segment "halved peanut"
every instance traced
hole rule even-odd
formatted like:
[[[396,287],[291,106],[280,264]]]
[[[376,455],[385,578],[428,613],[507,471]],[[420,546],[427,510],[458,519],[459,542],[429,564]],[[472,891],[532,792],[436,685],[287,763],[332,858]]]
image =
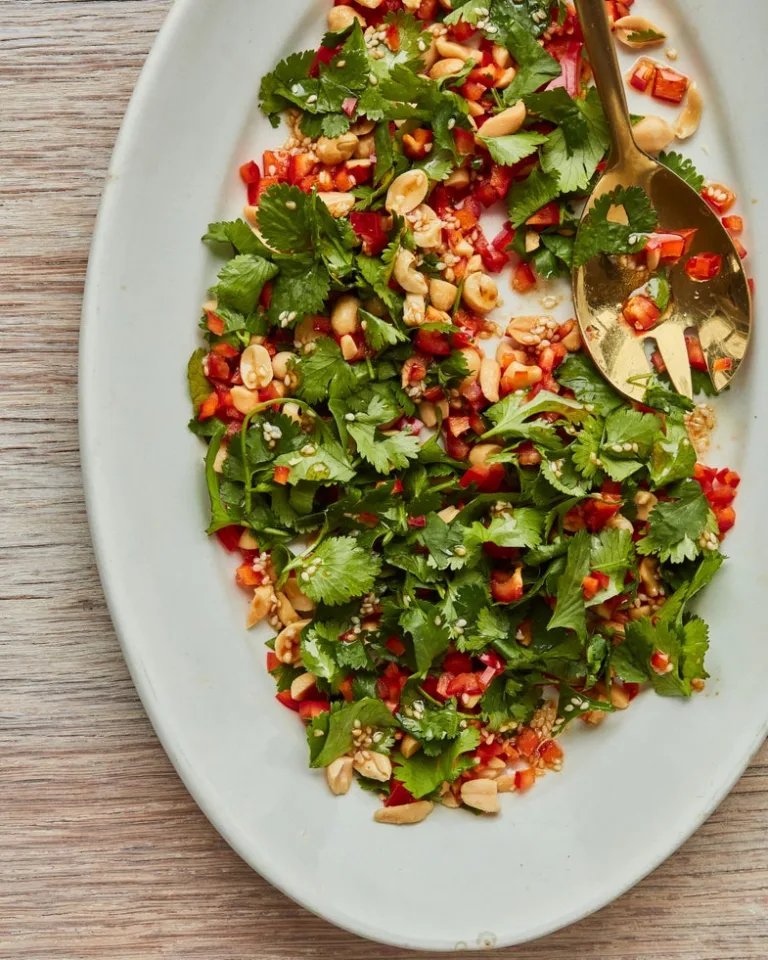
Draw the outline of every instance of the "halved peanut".
[[[455,302],[458,289],[456,285],[438,278],[432,278],[429,282],[429,295],[432,305],[440,310],[447,311],[451,310]]]
[[[329,165],[339,164],[353,157],[358,145],[358,137],[349,131],[335,138],[322,137],[317,141],[315,152],[320,162]]]
[[[299,643],[301,631],[312,621],[308,619],[297,621],[285,627],[278,634],[275,640],[275,646],[274,650],[275,654],[282,663],[292,664],[297,663],[300,659],[300,648]]]
[[[355,157],[361,159],[370,159],[375,152],[375,140],[373,134],[366,134],[359,137],[359,141],[355,153]]]
[[[525,239],[524,241],[526,253],[533,253],[541,246],[541,235],[535,230],[528,230],[525,235]]]
[[[498,345],[496,351],[496,358],[503,372],[513,361],[525,362],[527,355],[514,344],[508,340],[502,340]]]
[[[506,335],[517,345],[528,348],[539,345],[543,339],[551,339],[557,331],[559,324],[550,316],[517,316],[511,318],[506,329]]]
[[[473,254],[469,259],[466,265],[465,275],[482,271],[483,265],[482,257],[478,254]]]
[[[639,521],[644,522],[648,521],[651,513],[658,502],[658,498],[648,490],[638,490],[634,498],[637,509],[636,516]]]
[[[287,403],[281,406],[281,412],[295,423],[300,424],[302,423],[300,408],[297,403]]]
[[[624,687],[614,682],[611,684],[610,695],[610,700],[615,709],[624,710],[629,706],[630,700],[629,696]]]
[[[408,326],[419,326],[425,321],[426,302],[424,296],[420,294],[408,293],[405,297],[403,316],[403,322]]]
[[[315,606],[314,601],[302,592],[296,579],[289,578],[283,586],[283,591],[286,596],[295,610],[306,613],[314,610]]]
[[[329,788],[334,795],[343,795],[347,793],[351,785],[353,774],[353,761],[351,756],[342,756],[331,762],[326,768],[326,777]]]
[[[570,352],[578,352],[582,347],[582,340],[580,331],[577,325],[573,325],[575,326],[566,334],[562,337],[561,342],[566,349]]]
[[[352,209],[356,203],[356,199],[352,194],[333,191],[322,191],[317,193],[319,198],[326,205],[329,211],[334,218],[340,218],[346,216]]]
[[[666,40],[666,35],[652,22],[646,18],[639,16],[631,15],[620,18],[614,22],[615,33],[618,40],[623,44],[634,49],[640,48],[662,43]],[[631,39],[632,36],[646,34],[652,35],[647,39]]]
[[[260,403],[259,394],[257,390],[251,390],[246,387],[238,385],[231,388],[230,393],[234,407],[241,413],[245,415],[249,413]]]
[[[346,334],[340,338],[339,344],[341,349],[342,355],[345,360],[349,362],[355,358],[358,352],[358,348],[357,344],[352,336]]]
[[[436,38],[436,47],[440,57],[448,59],[453,58],[459,59],[464,62],[471,58],[478,62],[481,57],[481,53],[477,50],[449,40],[444,36],[440,36]]]
[[[403,738],[400,744],[400,750],[403,756],[407,759],[413,756],[421,747],[420,742],[410,734],[406,734]]]
[[[288,364],[297,360],[296,354],[288,351],[282,351],[273,356],[271,362],[273,374],[278,380],[284,380],[289,372]]]
[[[422,401],[418,404],[419,418],[426,427],[429,428],[435,427],[437,423],[437,414],[435,404],[429,401]]]
[[[413,226],[413,235],[415,244],[422,248],[432,248],[441,245],[443,224],[434,210],[426,204],[421,204],[413,210],[414,219]]]
[[[277,604],[277,615],[280,622],[285,626],[295,622],[301,619],[286,594],[282,591],[276,592]]]
[[[228,457],[228,445],[222,442],[218,450],[214,459],[213,468],[214,472],[218,473],[222,473],[224,464]]]
[[[491,814],[499,812],[500,808],[497,793],[497,785],[495,780],[483,779],[473,779],[463,783],[461,787],[461,798],[463,803],[480,811]]]
[[[421,800],[406,804],[379,808],[374,812],[374,818],[376,822],[402,825],[422,822],[432,811],[434,807],[433,802]]]
[[[412,211],[423,202],[428,192],[429,182],[427,175],[422,170],[414,169],[399,175],[389,186],[386,197],[385,206],[388,211],[399,215],[404,215]]]
[[[625,517],[621,513],[617,513],[606,521],[605,526],[611,529],[623,530],[632,534],[634,530],[633,524]]]
[[[239,366],[240,374],[244,386],[251,390],[261,389],[269,385],[273,378],[272,360],[266,348],[258,344],[250,344],[242,353]]]
[[[387,782],[391,778],[392,772],[392,765],[389,757],[379,753],[365,750],[357,752],[353,759],[354,769],[362,776],[368,779],[373,779],[382,782]]]
[[[489,402],[494,403],[498,402],[499,398],[499,389],[501,377],[501,368],[499,362],[492,358],[486,357],[482,359],[479,375],[480,386],[484,396]]]
[[[506,47],[494,43],[491,53],[494,62],[499,68],[506,69],[511,65],[512,59],[510,54]]]
[[[638,573],[645,592],[649,597],[654,598],[658,597],[661,589],[661,584],[657,574],[658,562],[657,558],[648,557],[644,557],[640,562],[638,566]]]
[[[541,381],[543,374],[541,368],[536,365],[527,366],[516,361],[513,361],[504,372],[502,379],[502,388],[507,392],[523,389],[530,387]]]
[[[340,5],[331,8],[327,16],[329,30],[332,32],[337,32],[345,30],[353,24],[355,20],[359,21],[364,30],[366,25],[363,17],[351,7],[346,5]]]
[[[299,347],[321,338],[326,335],[320,331],[315,329],[315,323],[316,317],[311,315],[307,315],[298,323],[294,329],[294,341]]]
[[[456,506],[450,505],[438,511],[437,516],[447,524],[451,523],[460,512]]]
[[[238,542],[238,547],[242,550],[259,550],[259,543],[250,530],[245,529],[241,535]]]
[[[483,314],[487,313],[496,307],[498,302],[498,289],[494,280],[488,275],[482,272],[470,274],[466,279],[462,291],[462,298],[470,310]]]
[[[527,112],[523,100],[519,100],[514,105],[489,118],[482,126],[482,134],[484,138],[509,135],[517,132],[526,120]]]
[[[290,689],[290,694],[292,699],[301,702],[315,686],[316,677],[312,673],[306,672],[296,677],[291,684]]]
[[[632,130],[635,141],[639,147],[647,153],[658,153],[666,149],[675,138],[675,131],[671,124],[662,118],[649,114],[633,126]]]
[[[457,169],[447,177],[443,184],[447,187],[456,188],[462,188],[468,186],[470,179],[469,171],[465,168],[462,167]]]
[[[429,70],[430,79],[437,80],[460,73],[464,66],[464,60],[457,58],[439,59]]]
[[[681,140],[689,138],[698,130],[703,110],[703,98],[695,82],[692,82],[688,89],[685,105],[675,127],[675,136]]]
[[[413,293],[425,296],[428,291],[428,285],[426,277],[415,268],[415,257],[413,253],[405,248],[401,248],[396,257],[393,272],[394,277],[398,284],[408,293]]]
[[[502,74],[497,79],[494,85],[495,89],[505,89],[512,84],[517,75],[517,69],[513,65],[504,70]]]
[[[254,588],[254,595],[250,605],[246,621],[246,627],[249,629],[264,619],[268,614],[273,603],[274,595],[274,591],[272,585],[261,585]]]
[[[482,465],[491,457],[503,451],[503,447],[497,444],[491,443],[480,443],[472,447],[469,454],[469,462],[474,465]]]
[[[331,312],[331,323],[334,333],[339,336],[355,333],[359,329],[358,310],[361,301],[353,295],[345,294],[338,299]]]
[[[376,125],[375,121],[369,119],[364,117],[361,117],[350,126],[350,131],[360,138],[371,133],[374,129]]]
[[[513,791],[515,788],[515,778],[514,774],[506,774],[501,776],[495,781],[497,786],[497,793],[504,793]]]
[[[467,346],[461,349],[461,353],[465,361],[469,371],[469,376],[473,378],[477,377],[480,372],[482,364],[482,357],[476,347]]]

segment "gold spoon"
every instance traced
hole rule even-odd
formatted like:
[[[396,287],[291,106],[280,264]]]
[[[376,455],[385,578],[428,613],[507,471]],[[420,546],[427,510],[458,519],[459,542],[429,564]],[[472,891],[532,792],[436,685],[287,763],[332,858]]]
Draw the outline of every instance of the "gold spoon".
[[[712,382],[718,392],[725,388],[738,370],[746,353],[752,325],[751,295],[742,262],[729,234],[705,200],[677,175],[642,151],[635,143],[624,90],[604,0],[575,0],[595,79],[609,127],[611,148],[606,167],[584,211],[585,216],[599,197],[619,187],[639,187],[647,194],[658,215],[657,232],[670,233],[695,228],[691,249],[666,272],[672,294],[666,316],[653,330],[638,333],[623,317],[622,308],[628,297],[649,279],[652,272],[633,269],[623,259],[601,255],[592,259],[574,273],[573,286],[577,315],[585,345],[601,372],[621,394],[641,402],[651,366],[647,357],[647,341],[654,341],[677,392],[692,398],[691,374],[684,331],[696,328]],[[710,281],[698,282],[689,278],[684,269],[689,256],[699,253],[714,253],[722,257],[721,273]]]

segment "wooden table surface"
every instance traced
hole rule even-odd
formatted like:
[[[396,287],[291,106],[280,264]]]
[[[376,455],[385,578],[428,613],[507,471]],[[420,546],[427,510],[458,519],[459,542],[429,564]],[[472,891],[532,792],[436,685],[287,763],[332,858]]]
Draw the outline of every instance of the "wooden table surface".
[[[190,799],[153,734],[124,665],[103,599],[93,558],[82,497],[76,422],[77,341],[82,293],[91,232],[115,135],[137,74],[170,5],[166,0],[4,0],[0,4],[0,417],[0,638],[0,957],[30,960],[141,960],[145,958],[394,960],[411,954],[364,942],[310,915],[261,880],[226,846]],[[730,797],[684,848],[627,895],[598,914],[544,940],[502,953],[517,960],[736,960],[768,957],[768,749],[763,749]]]

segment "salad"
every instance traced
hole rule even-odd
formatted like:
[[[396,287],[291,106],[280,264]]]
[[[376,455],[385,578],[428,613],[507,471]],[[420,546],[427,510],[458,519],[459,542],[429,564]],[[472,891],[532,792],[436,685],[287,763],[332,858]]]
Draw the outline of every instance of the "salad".
[[[310,768],[323,768],[332,793],[345,794],[354,779],[383,799],[376,821],[419,823],[439,804],[494,814],[502,792],[524,792],[564,762],[560,736],[573,721],[593,728],[645,692],[686,699],[705,687],[708,627],[688,606],[722,565],[721,540],[734,523],[738,474],[700,463],[715,416],[706,401],[694,404],[671,390],[659,355],[641,406],[624,400],[600,376],[583,348],[575,319],[554,317],[573,267],[596,255],[622,258],[638,271],[638,287],[623,314],[639,330],[656,324],[667,304],[663,265],[686,255],[686,236],[655,233],[656,215],[644,193],[628,189],[595,206],[576,240],[578,213],[606,159],[607,130],[572,4],[554,0],[358,0],[328,10],[328,31],[318,49],[290,55],[262,80],[259,101],[273,126],[288,123],[285,144],[240,167],[248,199],[242,219],[211,224],[203,240],[225,259],[201,316],[203,340],[188,363],[194,433],[206,441],[205,474],[211,505],[209,530],[237,560],[236,581],[248,598],[247,625],[269,624],[266,665],[277,686],[277,700],[305,726]],[[656,61],[643,56],[628,77],[632,87],[679,107],[675,123],[652,115],[637,118],[636,139],[704,195],[736,237],[743,227],[729,189],[705,181],[690,161],[667,147],[694,132],[703,106],[695,84],[668,64],[677,57],[671,48]],[[634,0],[606,0],[619,43],[640,48],[666,45],[663,31],[629,12]],[[693,335],[687,342],[697,391],[712,392],[701,347]],[[716,275],[716,263],[689,265],[699,282]],[[503,225],[490,240],[485,231],[493,216]]]

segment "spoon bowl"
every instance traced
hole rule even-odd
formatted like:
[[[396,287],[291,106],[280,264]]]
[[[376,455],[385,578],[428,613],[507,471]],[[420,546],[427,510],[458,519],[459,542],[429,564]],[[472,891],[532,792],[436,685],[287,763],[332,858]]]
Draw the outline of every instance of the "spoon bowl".
[[[655,274],[646,266],[639,267],[636,258],[601,255],[593,258],[574,273],[573,286],[577,317],[586,347],[601,372],[619,392],[633,400],[642,401],[652,368],[649,356],[657,350],[676,391],[692,399],[693,390],[686,332],[697,334],[707,371],[717,392],[728,386],[746,355],[752,324],[752,306],[748,279],[733,240],[709,204],[677,174],[642,151],[634,141],[623,85],[603,0],[575,0],[613,143],[606,168],[585,208],[585,218],[599,198],[619,187],[638,187],[647,195],[658,217],[657,232],[674,234],[695,229],[688,251],[665,271],[672,296],[657,326],[647,331],[636,331],[623,316],[624,303]],[[690,256],[707,253],[721,257],[720,273],[706,282],[692,280],[684,268]]]

